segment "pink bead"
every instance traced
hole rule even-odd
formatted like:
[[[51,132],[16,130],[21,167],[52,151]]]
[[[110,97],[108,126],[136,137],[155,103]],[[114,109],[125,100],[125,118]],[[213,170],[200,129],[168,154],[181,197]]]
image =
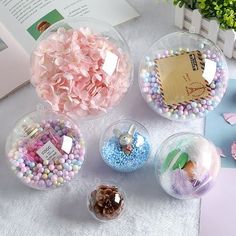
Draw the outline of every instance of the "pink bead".
[[[50,128],[51,126],[48,122],[45,126],[45,128]]]
[[[69,176],[67,176],[64,178],[68,181],[72,180],[71,179],[71,177]]]
[[[64,158],[60,158],[59,161],[61,164],[65,163],[65,159]]]
[[[85,153],[85,149],[80,149],[79,155],[80,154],[82,157]]]
[[[40,177],[39,176],[35,176],[32,178],[36,181],[38,181]]]
[[[67,160],[69,156],[67,155],[69,154],[64,154],[63,156],[64,160]]]
[[[37,166],[37,168],[42,168],[42,164],[40,163],[38,163]]]
[[[25,164],[23,163],[19,163],[19,167],[21,168],[25,167]]]
[[[42,173],[38,173],[37,176],[40,178],[42,175]]]
[[[49,165],[49,170],[52,170],[50,171],[54,170],[55,166],[52,164]]]
[[[22,169],[21,167],[21,172],[24,173],[28,170],[26,169],[28,168],[24,167]]]
[[[52,181],[57,181],[57,175],[53,175],[51,178]]]
[[[70,177],[74,177],[74,172],[72,171],[70,171],[69,174]]]
[[[51,186],[52,185],[52,181],[48,180],[46,182],[47,186]]]

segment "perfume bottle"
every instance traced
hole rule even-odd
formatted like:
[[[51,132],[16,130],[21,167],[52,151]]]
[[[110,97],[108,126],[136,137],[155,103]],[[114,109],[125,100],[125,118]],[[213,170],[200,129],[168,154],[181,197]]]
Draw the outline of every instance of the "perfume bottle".
[[[38,163],[42,163],[44,161],[48,161],[60,158],[61,155],[63,155],[63,151],[61,149],[62,141],[62,137],[53,129],[56,128],[52,126],[44,127],[46,126],[40,127],[40,125],[39,124],[35,124],[31,120],[28,125],[23,125],[23,131],[27,138],[29,139],[27,147],[27,156],[28,160],[34,161]]]
[[[64,115],[49,111],[36,111],[27,115],[20,120],[10,134],[7,140],[6,147],[6,153],[12,169],[17,176],[26,184],[30,187],[42,190],[54,188],[58,187],[71,180],[80,169],[84,161],[85,149],[84,140],[79,128],[69,118]]]

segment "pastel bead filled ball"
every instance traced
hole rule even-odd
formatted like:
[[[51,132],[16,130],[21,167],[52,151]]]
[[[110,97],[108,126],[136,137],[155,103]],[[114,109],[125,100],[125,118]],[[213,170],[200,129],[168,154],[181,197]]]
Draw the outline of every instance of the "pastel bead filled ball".
[[[228,74],[228,69],[225,58],[221,50],[213,43],[209,40],[199,35],[185,32],[176,32],[165,36],[153,44],[151,48],[145,53],[143,58],[140,63],[139,78],[139,83],[141,92],[144,99],[153,110],[160,115],[168,119],[180,121],[191,120],[204,117],[209,112],[213,110],[220,102],[227,88]]]
[[[80,130],[77,125],[66,116],[49,111],[35,111],[25,116],[19,120],[9,135],[6,144],[6,155],[10,164],[10,166],[15,175],[25,184],[30,187],[41,190],[53,189],[59,187],[73,179],[80,169],[83,163],[85,154],[85,146],[83,137]]]
[[[148,132],[144,126],[137,122],[132,120],[121,120],[112,124],[105,130],[100,139],[100,151],[102,158],[106,164],[116,171],[125,172],[131,172],[136,170],[140,168],[145,164],[149,157],[151,149],[151,146]]]
[[[118,32],[109,24],[92,19],[83,17],[76,20],[64,20],[57,23],[48,28],[40,37],[31,55],[31,83],[35,86],[38,96],[49,103],[54,111],[62,112],[71,117],[93,117],[106,113],[119,103],[127,92],[132,83],[133,69],[133,64],[127,44]]]
[[[179,133],[170,137],[163,142],[160,149],[156,155],[156,176],[162,187],[168,194],[176,198],[183,199],[197,198],[200,197],[209,191],[214,184],[220,168],[220,156],[214,144],[212,143],[202,136],[198,134],[188,133]]]

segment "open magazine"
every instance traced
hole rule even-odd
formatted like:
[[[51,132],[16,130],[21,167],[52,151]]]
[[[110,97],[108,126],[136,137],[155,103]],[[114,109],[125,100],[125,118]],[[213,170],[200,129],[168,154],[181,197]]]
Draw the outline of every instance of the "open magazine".
[[[96,18],[108,22],[114,26],[138,16],[138,13],[124,0],[0,0],[0,28],[0,69],[1,73],[0,80],[0,99],[13,90],[29,80],[29,55],[36,41],[45,30],[52,24],[65,18],[73,17],[86,16]],[[14,70],[8,70],[14,67]]]

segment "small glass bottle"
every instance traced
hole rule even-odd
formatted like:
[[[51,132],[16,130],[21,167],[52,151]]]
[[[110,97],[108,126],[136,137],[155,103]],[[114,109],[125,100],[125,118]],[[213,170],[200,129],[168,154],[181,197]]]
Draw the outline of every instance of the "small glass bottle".
[[[28,120],[31,124],[27,125],[23,125],[23,130],[24,134],[29,140],[28,144],[27,145],[27,154],[28,160],[34,161],[38,163],[41,163],[46,160],[49,161],[54,160],[52,159],[59,158],[62,154],[64,154],[59,151],[61,147],[62,143],[62,139],[59,134],[56,133],[52,127],[47,127],[43,128],[38,124],[33,124],[33,121]]]

